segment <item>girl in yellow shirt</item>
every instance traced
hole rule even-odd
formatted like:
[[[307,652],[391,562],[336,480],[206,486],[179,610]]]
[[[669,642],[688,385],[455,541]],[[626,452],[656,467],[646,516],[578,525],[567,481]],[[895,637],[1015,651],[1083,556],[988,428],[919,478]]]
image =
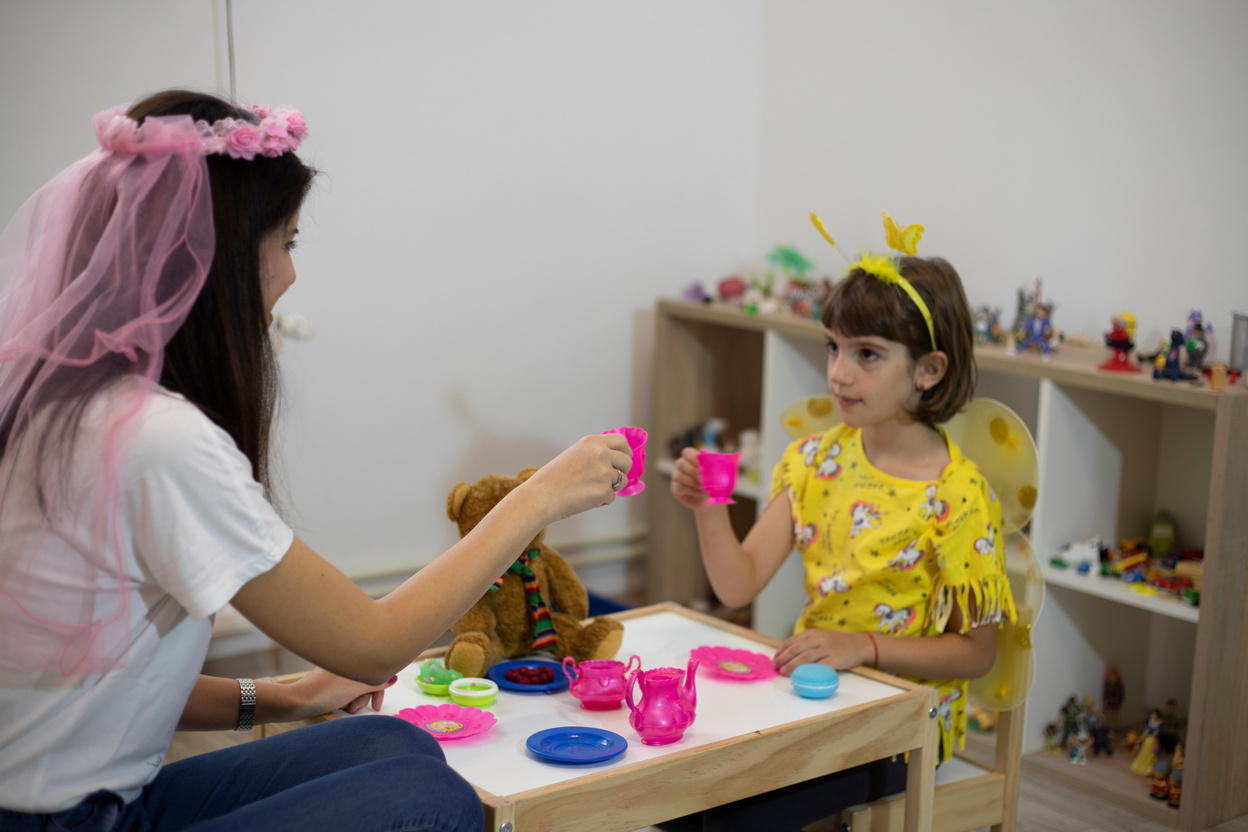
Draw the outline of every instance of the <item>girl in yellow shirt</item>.
[[[965,733],[966,680],[986,674],[995,660],[997,624],[1017,617],[1005,574],[999,502],[984,478],[939,426],[958,412],[972,396],[976,378],[971,317],[957,272],[941,258],[867,256],[855,263],[827,297],[822,318],[828,345],[827,381],[844,422],[826,433],[792,443],[775,470],[770,502],[743,541],[737,540],[724,505],[709,505],[699,480],[696,450],[687,449],[678,461],[672,481],[673,496],[694,512],[702,557],[715,593],[728,607],[746,606],[763,589],[795,546],[802,552],[808,597],[791,636],[776,650],[775,665],[785,675],[801,664],[817,662],[842,670],[866,664],[940,689],[941,760],[948,758]],[[817,813],[797,828],[837,810],[836,789],[820,786]],[[879,778],[858,778],[871,783],[870,793],[853,792],[845,806],[882,796]],[[763,814],[767,828],[778,828],[774,792]],[[885,779],[904,788],[895,771]]]

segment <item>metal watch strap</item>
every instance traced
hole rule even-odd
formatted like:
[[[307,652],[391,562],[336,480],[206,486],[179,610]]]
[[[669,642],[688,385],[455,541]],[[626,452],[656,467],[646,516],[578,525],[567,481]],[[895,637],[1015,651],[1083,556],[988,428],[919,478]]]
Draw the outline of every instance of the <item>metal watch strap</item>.
[[[237,678],[240,689],[240,702],[238,720],[235,731],[248,731],[252,729],[254,722],[255,709],[257,698],[256,686],[254,680],[249,678]]]

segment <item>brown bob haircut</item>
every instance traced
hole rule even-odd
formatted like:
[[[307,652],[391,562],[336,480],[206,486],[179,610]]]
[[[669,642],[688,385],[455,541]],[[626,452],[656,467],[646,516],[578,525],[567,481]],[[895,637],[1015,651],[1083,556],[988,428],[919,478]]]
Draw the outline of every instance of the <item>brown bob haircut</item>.
[[[946,422],[959,412],[972,397],[977,382],[977,371],[973,351],[973,330],[970,312],[959,275],[945,259],[904,257],[898,261],[898,269],[924,300],[932,314],[937,348],[948,357],[947,371],[941,381],[923,393],[917,407],[909,414],[917,421],[930,425]],[[855,269],[833,286],[825,301],[822,316],[823,327],[851,337],[879,337],[904,344],[913,362],[933,352],[926,322],[913,300],[898,286],[888,284],[860,269]]]

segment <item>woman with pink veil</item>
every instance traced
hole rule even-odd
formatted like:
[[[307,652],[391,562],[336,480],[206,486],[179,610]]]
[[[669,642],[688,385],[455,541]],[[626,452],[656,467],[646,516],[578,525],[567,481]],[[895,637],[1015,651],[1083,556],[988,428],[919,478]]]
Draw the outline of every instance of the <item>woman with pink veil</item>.
[[[481,807],[471,787],[448,767],[433,738],[399,718],[340,719],[167,765],[162,762],[174,730],[222,730],[378,706],[395,673],[438,638],[506,570],[522,546],[553,521],[612,501],[632,462],[626,440],[618,434],[585,436],[506,497],[475,530],[381,601],[372,599],[295,536],[270,502],[270,437],[279,381],[268,329],[276,301],[296,280],[292,256],[302,204],[316,173],[295,155],[308,130],[301,112],[257,106],[244,110],[209,95],[174,90],[94,116],[99,149],[65,170],[29,199],[0,235],[0,828],[6,830],[481,829]],[[200,676],[216,612],[231,603],[264,633],[318,667],[293,685]]]

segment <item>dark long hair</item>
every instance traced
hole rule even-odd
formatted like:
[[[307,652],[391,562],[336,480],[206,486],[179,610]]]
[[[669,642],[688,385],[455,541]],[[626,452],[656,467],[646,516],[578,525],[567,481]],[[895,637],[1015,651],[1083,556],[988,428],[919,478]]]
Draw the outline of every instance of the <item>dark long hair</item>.
[[[252,467],[252,472],[272,500],[270,469],[270,435],[277,403],[278,371],[267,329],[260,274],[261,242],[298,212],[317,172],[292,153],[273,158],[258,155],[251,161],[215,155],[206,158],[215,232],[214,256],[203,287],[184,322],[165,347],[159,384],[186,397],[231,436]],[[139,355],[136,363],[110,351],[89,367],[58,365],[39,360],[22,384],[23,393],[39,380],[42,385],[40,408],[47,418],[47,429],[39,432],[35,456],[39,500],[45,506],[46,469],[67,470],[78,426],[93,396],[125,377],[148,366],[152,356]],[[187,115],[211,123],[227,117],[259,123],[257,116],[206,93],[170,89],[135,102],[126,115],[139,122],[149,116]],[[111,218],[106,214],[74,217],[75,258],[87,257]],[[0,460],[12,453],[29,424],[17,424],[14,408],[0,420]],[[83,186],[106,190],[117,185],[101,171]],[[65,281],[70,280],[84,264],[77,261],[65,263]]]
[[[270,436],[277,403],[278,371],[270,337],[261,286],[260,261],[261,242],[299,211],[317,172],[291,152],[272,159],[257,155],[252,161],[215,155],[207,157],[216,241],[214,258],[204,287],[182,326],[167,345],[159,384],[184,396],[229,434],[251,463],[254,475],[271,497]],[[132,105],[127,115],[139,122],[149,116],[187,115],[210,123],[230,117],[259,123],[259,118],[212,95],[182,90],[169,90],[149,96]]]
[[[924,391],[911,417],[930,426],[948,421],[962,409],[973,395],[977,378],[971,316],[959,275],[947,261],[941,258],[902,257],[897,268],[924,300],[932,315],[936,345],[948,358],[947,370],[941,381]],[[933,352],[926,322],[915,303],[899,287],[888,284],[860,269],[856,269],[834,285],[825,300],[822,322],[825,327],[852,337],[877,336],[906,345],[911,361]]]

